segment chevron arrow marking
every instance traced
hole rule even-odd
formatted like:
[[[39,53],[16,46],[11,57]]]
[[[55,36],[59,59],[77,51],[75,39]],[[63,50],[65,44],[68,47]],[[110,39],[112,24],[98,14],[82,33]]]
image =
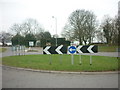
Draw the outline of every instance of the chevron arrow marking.
[[[79,54],[80,53],[84,53],[80,50],[83,46],[78,46],[77,50]]]
[[[43,51],[47,54],[52,54],[48,51],[51,46],[47,46]]]
[[[94,45],[90,45],[87,50],[91,53],[95,53],[91,50],[94,46]]]
[[[60,50],[63,46],[64,45],[61,45],[59,46],[54,50],[59,54],[63,54]]]

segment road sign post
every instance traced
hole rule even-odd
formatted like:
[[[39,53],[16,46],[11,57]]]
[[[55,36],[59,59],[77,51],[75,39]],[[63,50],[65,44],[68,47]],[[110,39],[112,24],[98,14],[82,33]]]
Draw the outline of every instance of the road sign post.
[[[61,50],[63,46],[64,45],[62,45],[58,46],[55,50],[56,52],[60,54],[60,56],[59,61],[61,65],[62,63],[62,57],[61,59],[63,52],[62,54]]]
[[[29,45],[30,47],[34,46],[34,42],[33,41],[29,41]]]
[[[75,55],[71,54],[71,62],[72,66],[74,63],[74,56]]]
[[[18,47],[16,45],[16,55],[18,55]]]
[[[33,41],[29,41],[29,49],[32,50],[33,45],[34,47],[34,42]]]
[[[80,66],[82,63],[82,59],[81,56],[83,56],[79,54]]]
[[[92,65],[92,53],[97,53],[98,51],[98,46],[94,45],[81,45],[77,47],[77,53],[81,54],[80,53],[82,54],[83,53],[90,53],[90,65]],[[80,55],[79,59],[80,57],[80,66],[82,64],[81,57]]]
[[[18,54],[20,57],[20,44],[18,47]]]
[[[14,46],[15,50],[15,55],[17,55],[17,46]]]
[[[25,55],[25,46],[22,46],[23,50],[23,55]]]
[[[50,66],[52,63],[52,55],[50,55],[49,62]]]
[[[43,47],[43,54],[56,54],[60,54],[59,60],[58,58],[60,64],[62,64],[62,54],[66,54],[67,52],[67,47],[62,45],[58,46],[47,46]],[[50,61],[49,59],[51,65],[52,61],[52,56],[50,55]]]
[[[97,53],[98,51],[98,46],[94,45],[86,45],[74,46],[70,46],[66,47],[66,46],[61,45],[59,46],[47,46],[43,47],[43,54],[66,54],[71,54],[71,63],[73,66],[74,62],[74,54],[77,54],[75,53],[79,54],[79,63],[81,66],[82,62],[82,53],[90,53],[90,65],[92,65],[92,57],[91,53]],[[63,55],[60,55],[59,61],[61,65],[62,61],[61,56]],[[51,61],[50,62],[51,64]]]
[[[68,49],[68,54],[71,54],[71,63],[73,66],[74,62],[74,54],[76,54],[76,46],[69,46]]]
[[[90,65],[92,65],[92,56],[90,52]]]
[[[66,54],[67,52],[67,47],[62,45],[58,46],[47,46],[43,47],[43,54]]]
[[[15,55],[15,47],[13,46],[11,47],[12,53],[12,55]]]
[[[23,55],[25,55],[25,46],[16,45],[11,47],[12,53],[14,55],[20,55],[18,56]]]

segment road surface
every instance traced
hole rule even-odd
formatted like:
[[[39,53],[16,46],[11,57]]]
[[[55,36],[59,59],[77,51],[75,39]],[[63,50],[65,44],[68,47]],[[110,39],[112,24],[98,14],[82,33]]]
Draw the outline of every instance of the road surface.
[[[3,70],[3,83],[2,81],[3,88],[118,88],[118,74],[107,74],[95,75],[91,75],[75,74],[61,74],[45,73],[35,72],[20,70],[12,69],[4,67]]]

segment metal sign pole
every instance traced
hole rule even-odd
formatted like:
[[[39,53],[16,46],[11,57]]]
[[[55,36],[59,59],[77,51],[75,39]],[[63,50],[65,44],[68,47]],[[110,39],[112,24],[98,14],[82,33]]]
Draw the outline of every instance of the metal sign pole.
[[[20,55],[20,44],[18,47],[19,57]]]
[[[52,62],[52,55],[50,55],[49,61],[50,61],[49,63],[51,66]]]
[[[92,65],[92,56],[90,52],[90,65]]]
[[[83,56],[79,54],[80,66],[82,63],[82,59],[81,56]]]
[[[25,55],[25,46],[23,46],[23,55]]]
[[[74,62],[74,55],[73,54],[76,54],[76,46],[69,46],[68,49],[68,53],[70,53],[71,55],[71,63],[73,66]]]
[[[25,51],[26,49],[25,45],[24,47],[24,55],[26,55]]]
[[[21,55],[23,55],[23,46],[21,46]]]
[[[22,55],[22,51],[21,53],[22,49],[21,51],[21,45],[20,47],[20,55]]]
[[[18,46],[16,46],[17,50],[17,55],[19,55],[18,48]]]
[[[16,55],[16,46],[14,46],[14,55]]]
[[[14,49],[12,45],[11,49],[12,47],[11,51],[12,49],[12,54],[14,57]]]
[[[22,46],[23,50],[23,55],[25,55],[25,48],[26,47]]]
[[[23,50],[21,45],[21,55],[23,55]]]
[[[16,48],[16,56],[18,54],[18,50],[17,46],[15,46]]]
[[[71,62],[72,66],[74,63],[74,56],[75,55],[71,54]]]
[[[14,54],[15,56],[16,54],[16,46],[13,47],[14,51],[13,50]]]

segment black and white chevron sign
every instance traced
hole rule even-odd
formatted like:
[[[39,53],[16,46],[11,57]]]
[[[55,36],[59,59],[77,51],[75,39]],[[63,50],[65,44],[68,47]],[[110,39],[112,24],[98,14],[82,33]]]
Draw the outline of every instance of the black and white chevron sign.
[[[43,47],[43,54],[66,54],[67,52],[67,47],[62,45],[58,46],[47,46]]]
[[[43,54],[70,54],[68,48],[68,47],[72,47],[70,46],[66,47],[66,46],[61,45],[59,46],[47,46],[43,47]],[[98,46],[94,45],[79,45],[81,46],[76,46],[75,49],[76,49],[75,52],[76,54],[81,53],[97,53],[98,51]]]
[[[98,51],[98,46],[94,45],[80,45],[79,47],[78,45],[76,49],[77,53],[97,53]]]

